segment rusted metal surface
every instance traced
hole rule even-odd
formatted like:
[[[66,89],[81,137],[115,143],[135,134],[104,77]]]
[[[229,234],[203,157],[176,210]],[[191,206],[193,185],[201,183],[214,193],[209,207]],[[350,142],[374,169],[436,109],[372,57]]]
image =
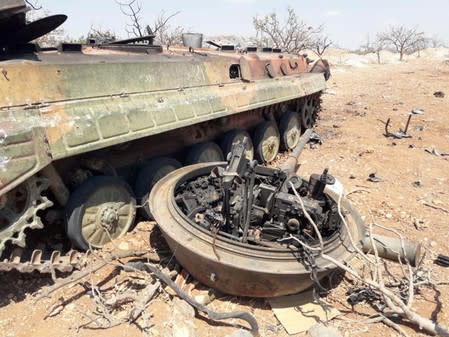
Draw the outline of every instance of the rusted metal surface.
[[[182,168],[170,174],[157,183],[149,199],[149,205],[170,247],[180,264],[190,272],[196,279],[209,286],[220,290],[226,293],[240,296],[263,297],[274,297],[299,292],[312,286],[311,271],[307,265],[301,262],[303,257],[300,249],[272,248],[252,245],[234,241],[220,235],[215,236],[198,226],[183,214],[174,199],[175,191],[181,184],[195,177],[209,175],[212,169],[218,166],[224,167],[226,163],[207,163]],[[351,252],[348,233],[343,227],[338,235],[324,245],[326,253],[341,261],[345,261],[351,257]],[[350,226],[351,234],[354,241],[360,243],[364,233],[359,221],[360,217],[354,209],[349,209],[347,215],[349,219],[356,218],[354,225]],[[316,256],[314,260],[317,272],[316,277],[320,279],[336,268],[331,264]]]

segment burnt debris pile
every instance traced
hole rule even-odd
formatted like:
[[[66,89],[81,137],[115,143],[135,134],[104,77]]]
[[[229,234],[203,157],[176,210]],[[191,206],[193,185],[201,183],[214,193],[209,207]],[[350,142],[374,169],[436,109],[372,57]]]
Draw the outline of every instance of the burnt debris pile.
[[[311,245],[318,244],[317,234],[308,219],[309,215],[318,227],[323,240],[329,239],[341,229],[341,220],[336,202],[323,193],[326,185],[335,183],[335,179],[325,171],[321,174],[313,174],[308,181],[295,176],[288,177],[285,171],[258,165],[255,161],[248,160],[245,155],[245,143],[234,144],[226,167],[218,166],[208,175],[196,177],[181,184],[175,192],[175,199],[178,206],[191,221],[190,222],[216,235],[240,242],[274,248],[285,248],[291,245],[299,246],[298,239]]]

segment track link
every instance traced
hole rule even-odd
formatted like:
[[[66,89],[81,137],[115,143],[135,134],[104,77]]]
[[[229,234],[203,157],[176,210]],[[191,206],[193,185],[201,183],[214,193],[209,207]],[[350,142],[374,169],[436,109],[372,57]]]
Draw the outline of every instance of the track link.
[[[42,259],[43,252],[40,250],[36,250],[32,251],[30,260],[24,260],[23,258],[25,251],[22,247],[15,247],[12,252],[9,258],[0,261],[0,271],[7,271],[16,270],[22,273],[31,273],[35,271],[42,273],[52,273],[56,270],[62,272],[71,272],[75,269],[80,269],[86,255],[73,250],[62,256],[60,251],[52,251],[49,259]]]

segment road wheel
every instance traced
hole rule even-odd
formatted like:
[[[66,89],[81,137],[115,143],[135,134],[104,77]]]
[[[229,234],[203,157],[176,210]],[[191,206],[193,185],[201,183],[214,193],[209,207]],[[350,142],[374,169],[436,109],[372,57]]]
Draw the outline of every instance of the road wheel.
[[[146,218],[152,219],[151,211],[148,205],[148,197],[153,187],[158,181],[169,173],[183,166],[175,159],[166,157],[151,160],[140,169],[136,178],[134,191],[135,191],[138,204],[143,206],[139,208],[139,213]]]
[[[307,98],[304,102],[303,106],[301,108],[301,113],[300,111],[301,117],[301,123],[304,129],[307,129],[312,128],[315,123],[316,116],[315,113],[315,108],[313,99],[309,98]]]
[[[281,118],[279,126],[280,126],[280,130],[282,145],[284,150],[290,150],[294,148],[299,142],[301,134],[301,127],[299,117],[297,113],[293,111],[287,111]]]
[[[112,240],[122,236],[128,231],[134,222],[136,201],[129,186],[123,181],[115,177],[103,176],[95,176],[90,178],[78,187],[71,195],[66,208],[66,217],[67,221],[66,228],[68,237],[76,247],[86,250],[91,247],[96,248],[100,248]]]
[[[202,142],[204,143],[199,143],[192,146],[187,155],[186,160],[186,165],[191,165],[199,163],[224,161],[223,152],[217,144],[213,142]]]
[[[245,153],[248,160],[253,160],[254,156],[254,149],[252,141],[250,136],[248,132],[244,130],[240,129],[235,129],[226,133],[223,137],[221,141],[221,148],[225,157],[231,152],[232,148],[232,144],[239,142],[242,142],[246,136],[248,140]]]
[[[270,162],[273,161],[278,153],[280,145],[280,138],[279,131],[277,127],[275,122],[271,121],[266,121],[259,124],[256,129],[254,136],[255,151],[256,157],[260,163]]]

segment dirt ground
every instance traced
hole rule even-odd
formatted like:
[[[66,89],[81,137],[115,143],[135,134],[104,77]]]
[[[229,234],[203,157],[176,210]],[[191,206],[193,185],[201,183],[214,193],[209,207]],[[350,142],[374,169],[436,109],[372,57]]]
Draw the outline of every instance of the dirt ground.
[[[351,66],[334,60],[333,75],[328,83],[328,90],[323,96],[323,109],[316,131],[322,138],[323,144],[305,150],[300,158],[300,176],[307,176],[311,173],[320,173],[324,167],[329,167],[331,173],[342,182],[347,193],[352,192],[350,198],[368,222],[372,212],[375,222],[397,230],[409,240],[422,242],[427,248],[425,267],[431,271],[435,281],[449,281],[449,269],[434,265],[431,260],[439,253],[449,254],[449,162],[449,139],[449,57],[435,60],[422,57],[405,62],[376,65]],[[138,326],[125,324],[108,330],[83,328],[95,306],[89,292],[78,284],[58,290],[48,298],[36,302],[35,294],[53,282],[46,276],[0,273],[0,335],[9,337],[30,336],[142,336]],[[186,319],[189,332],[175,332],[179,318],[174,300],[163,291],[146,310],[154,316],[148,319],[153,326],[149,331],[148,336],[227,336],[244,324],[236,320],[221,324],[212,323],[200,317]],[[366,324],[362,322],[364,315],[353,313],[344,296],[347,284],[345,280],[324,299],[341,311],[341,315],[329,323],[338,329],[343,336],[396,336],[398,333],[382,324]],[[216,311],[245,310],[253,313],[259,323],[262,336],[288,336],[265,301],[225,296],[213,301],[209,306]],[[436,290],[424,287],[416,296],[413,307],[425,317],[436,319],[440,322],[449,322],[449,285],[439,285]],[[138,248],[147,246],[150,235],[158,237],[157,231],[151,223],[140,223],[119,248]],[[396,131],[404,127],[408,113],[413,108],[422,108],[425,114],[413,116],[408,130],[412,138],[397,140],[383,137],[385,121],[391,117],[391,130]],[[120,273],[107,278],[112,271],[112,267],[88,277],[85,281],[107,287],[120,288],[126,275]],[[53,317],[46,317],[59,302],[65,302],[65,308]],[[366,181],[372,172],[383,181],[377,183]],[[423,335],[410,327],[403,327],[410,336]],[[368,305],[359,305],[355,308],[362,313],[369,312]],[[444,91],[446,96],[442,98],[434,97],[435,91]]]

